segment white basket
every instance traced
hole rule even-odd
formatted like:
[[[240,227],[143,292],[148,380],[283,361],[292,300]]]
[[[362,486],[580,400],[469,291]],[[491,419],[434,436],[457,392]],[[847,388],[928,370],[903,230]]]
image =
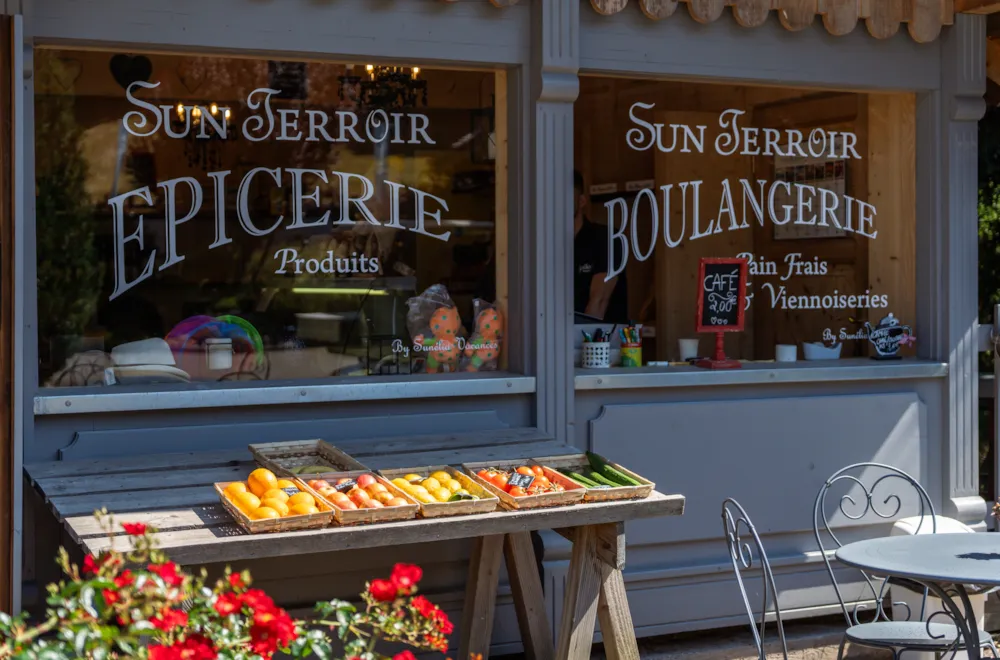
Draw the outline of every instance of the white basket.
[[[611,363],[610,356],[610,342],[586,342],[582,344],[583,352],[583,368],[609,368]]]

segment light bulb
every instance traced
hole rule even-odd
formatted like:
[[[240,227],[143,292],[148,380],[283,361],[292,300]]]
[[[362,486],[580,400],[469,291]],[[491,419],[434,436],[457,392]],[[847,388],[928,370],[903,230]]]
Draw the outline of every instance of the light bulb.
[[[200,107],[196,105],[192,111],[192,116],[196,118],[200,117],[202,113]]]
[[[179,117],[183,117],[185,111],[185,107],[182,103],[178,103],[176,110]]]
[[[216,103],[212,103],[210,106],[210,112],[213,116],[218,114],[218,107]]]
[[[227,107],[224,111],[224,117],[226,120],[230,119],[231,115],[231,110]]]
[[[420,67],[412,67],[412,76],[415,80],[417,78],[420,72]]]

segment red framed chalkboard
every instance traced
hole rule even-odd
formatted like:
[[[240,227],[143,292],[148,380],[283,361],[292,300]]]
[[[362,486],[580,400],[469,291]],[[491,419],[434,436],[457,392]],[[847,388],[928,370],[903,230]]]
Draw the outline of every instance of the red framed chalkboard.
[[[714,333],[743,331],[745,322],[746,293],[748,272],[748,263],[745,259],[733,258],[702,258],[699,263],[696,332],[710,332]]]

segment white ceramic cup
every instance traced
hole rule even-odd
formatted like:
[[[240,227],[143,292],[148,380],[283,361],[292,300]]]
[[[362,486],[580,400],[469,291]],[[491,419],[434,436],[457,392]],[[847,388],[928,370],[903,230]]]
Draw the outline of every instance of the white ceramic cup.
[[[681,361],[686,361],[690,359],[700,357],[698,356],[700,339],[695,338],[693,339],[678,339],[679,346],[680,358]]]
[[[797,345],[777,344],[776,347],[776,362],[795,362],[797,359]]]

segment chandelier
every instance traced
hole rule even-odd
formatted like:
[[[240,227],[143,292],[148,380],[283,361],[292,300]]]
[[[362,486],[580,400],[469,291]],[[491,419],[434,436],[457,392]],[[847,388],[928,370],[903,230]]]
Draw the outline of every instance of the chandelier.
[[[365,76],[359,76],[347,74],[339,77],[339,100],[356,102],[366,109],[399,110],[416,107],[419,103],[426,107],[428,103],[427,81],[419,77],[420,67],[379,66],[370,64],[365,66]]]
[[[221,168],[221,143],[236,139],[238,133],[227,124],[226,137],[208,120],[204,116],[206,110],[218,125],[228,122],[232,116],[230,108],[220,107],[216,102],[205,105],[192,105],[186,106],[182,103],[178,103],[172,116],[171,123],[174,134],[183,135],[185,140],[184,151],[190,168],[198,167],[204,170]],[[201,137],[203,122],[205,125],[204,132],[208,137]]]

